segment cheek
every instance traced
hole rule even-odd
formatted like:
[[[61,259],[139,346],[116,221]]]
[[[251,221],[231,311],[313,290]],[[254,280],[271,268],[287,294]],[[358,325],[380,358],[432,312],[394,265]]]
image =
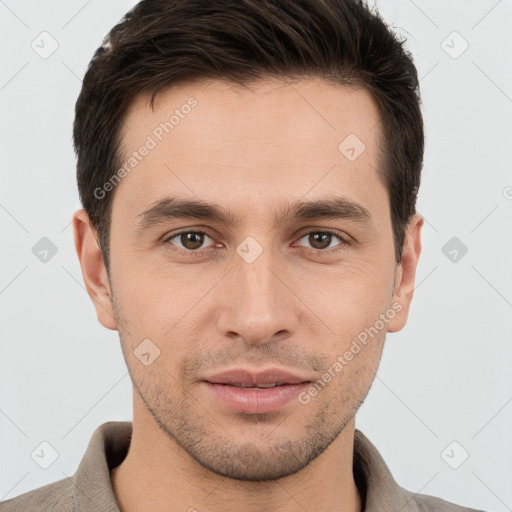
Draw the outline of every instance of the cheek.
[[[330,371],[336,375],[335,382],[331,389],[335,389],[342,380],[355,378],[364,385],[370,381],[379,362],[386,331],[386,322],[381,320],[381,315],[389,311],[392,285],[392,274],[382,266],[374,265],[346,267],[342,272],[331,272],[329,277],[324,280],[324,285],[319,287],[317,276],[307,275],[302,279],[300,296],[307,297],[306,302],[313,312],[303,327],[308,331],[314,345],[323,352],[332,367],[338,360],[338,364]],[[325,333],[320,341],[319,332]],[[337,359],[341,355],[341,362]]]
[[[331,319],[335,325],[350,326],[363,325],[370,321],[374,321],[377,315],[387,309],[391,295],[393,280],[393,272],[384,266],[381,262],[369,261],[362,264],[346,264],[337,268],[331,268],[327,270],[303,272],[296,281],[300,295],[322,318]]]
[[[145,268],[141,263],[134,270],[128,269],[123,273],[118,270],[116,277],[115,291],[121,303],[121,320],[125,326],[123,340],[126,350],[132,353],[143,340],[149,339],[160,349],[160,355],[157,361],[171,368],[191,350],[199,350],[198,342],[205,337],[204,330],[211,327],[212,318],[207,315],[216,310],[217,304],[214,293],[219,277],[216,273],[182,268],[178,269],[169,267],[156,269]]]
[[[157,268],[148,268],[142,261],[125,265],[123,271],[118,271],[116,284],[123,301],[123,309],[130,313],[130,318],[137,318],[143,325],[161,318],[171,319],[183,315],[193,302],[198,300],[198,294],[205,293],[214,285],[215,281],[205,275],[200,276],[195,272],[185,268],[172,267],[163,265]]]

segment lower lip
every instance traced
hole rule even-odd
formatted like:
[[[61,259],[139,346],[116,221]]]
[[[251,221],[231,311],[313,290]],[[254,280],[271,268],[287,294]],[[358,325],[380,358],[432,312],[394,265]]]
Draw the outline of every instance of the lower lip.
[[[308,382],[293,384],[288,384],[271,388],[262,389],[252,388],[244,388],[222,384],[217,384],[208,382],[204,382],[209,390],[212,392],[219,401],[228,407],[237,411],[247,413],[266,413],[276,411],[287,403],[295,398],[311,384]]]

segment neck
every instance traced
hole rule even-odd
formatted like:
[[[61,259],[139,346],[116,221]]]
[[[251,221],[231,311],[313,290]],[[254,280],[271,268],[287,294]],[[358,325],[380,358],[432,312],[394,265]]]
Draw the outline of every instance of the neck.
[[[218,475],[200,465],[158,426],[142,404],[135,398],[132,436],[129,451],[123,462],[111,471],[112,484],[121,512],[132,512],[143,510],[172,512],[176,511],[203,512],[233,512],[243,510],[247,512],[264,512],[268,511],[295,512],[306,510],[325,510],[340,512],[362,512],[362,502],[354,479],[352,467],[355,422],[354,417],[325,451],[299,472],[277,480],[258,482],[239,481]]]

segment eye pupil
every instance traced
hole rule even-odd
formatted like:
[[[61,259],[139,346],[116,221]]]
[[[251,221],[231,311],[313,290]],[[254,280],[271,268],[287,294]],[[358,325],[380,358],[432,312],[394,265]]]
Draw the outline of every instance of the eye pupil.
[[[193,250],[201,247],[203,243],[203,234],[194,232],[189,232],[180,234],[180,242],[188,249]]]
[[[321,232],[317,232],[309,235],[310,242],[312,246],[316,249],[324,249],[328,247],[329,247],[332,235],[333,234]],[[317,246],[319,241],[321,246]],[[327,240],[327,244],[325,244],[326,239]]]

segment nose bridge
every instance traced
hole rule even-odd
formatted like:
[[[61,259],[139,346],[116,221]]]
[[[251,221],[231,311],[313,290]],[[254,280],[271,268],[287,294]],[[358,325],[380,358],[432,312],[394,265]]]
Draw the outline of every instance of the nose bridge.
[[[226,295],[228,299],[219,318],[219,324],[222,334],[232,336],[236,334],[241,336],[250,344],[261,344],[272,338],[276,334],[286,330],[288,334],[295,330],[297,319],[290,291],[281,281],[275,256],[270,249],[260,250],[260,254],[255,255],[256,246],[247,245],[241,244],[237,250],[238,255],[234,261],[235,268],[231,274],[230,282],[225,284],[231,288]]]

